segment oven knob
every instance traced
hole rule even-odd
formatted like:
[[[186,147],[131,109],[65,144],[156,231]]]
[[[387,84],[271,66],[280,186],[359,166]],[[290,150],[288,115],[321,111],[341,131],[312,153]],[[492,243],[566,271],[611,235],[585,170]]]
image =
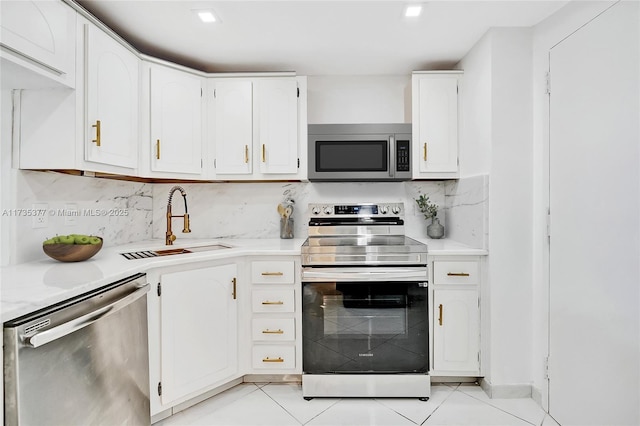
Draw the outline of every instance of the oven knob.
[[[396,206],[398,205],[392,207],[392,213],[395,214],[399,214],[401,210],[400,206]]]
[[[320,214],[321,210],[320,207],[317,206],[313,206],[311,210],[312,214],[316,215]]]
[[[383,206],[380,206],[379,209],[380,213],[383,214],[387,214],[389,211],[389,206],[385,206],[387,205]]]
[[[332,214],[333,212],[333,210],[331,206],[325,206],[324,209],[324,213],[328,215]]]

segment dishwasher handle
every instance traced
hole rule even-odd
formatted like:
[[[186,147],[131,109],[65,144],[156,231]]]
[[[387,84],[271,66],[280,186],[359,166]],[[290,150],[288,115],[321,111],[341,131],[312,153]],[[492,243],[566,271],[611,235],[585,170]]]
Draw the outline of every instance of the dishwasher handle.
[[[100,319],[105,317],[118,311],[144,296],[149,291],[150,285],[147,284],[130,294],[108,305],[55,327],[48,330],[29,335],[25,335],[22,339],[25,346],[36,348],[70,334],[94,323]]]

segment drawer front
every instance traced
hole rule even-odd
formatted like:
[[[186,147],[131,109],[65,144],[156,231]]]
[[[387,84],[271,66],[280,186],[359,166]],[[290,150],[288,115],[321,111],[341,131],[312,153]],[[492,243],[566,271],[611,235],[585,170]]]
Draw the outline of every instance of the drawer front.
[[[293,318],[277,318],[273,319],[269,318],[252,319],[252,337],[253,341],[295,341],[295,322]]]
[[[283,312],[288,312],[290,313],[295,311],[295,304],[294,289],[281,289],[277,290],[252,290],[252,311],[256,313]]]
[[[476,285],[480,283],[479,270],[479,263],[476,261],[434,261],[433,266],[434,285],[449,284],[463,284]]]
[[[253,347],[252,358],[252,367],[255,369],[295,369],[295,347],[287,345],[257,345]]]
[[[251,271],[252,269],[252,283],[257,284],[267,284],[271,283],[286,284],[293,284],[295,281],[294,269],[295,271],[295,263],[292,259],[291,261],[256,261],[252,262]]]

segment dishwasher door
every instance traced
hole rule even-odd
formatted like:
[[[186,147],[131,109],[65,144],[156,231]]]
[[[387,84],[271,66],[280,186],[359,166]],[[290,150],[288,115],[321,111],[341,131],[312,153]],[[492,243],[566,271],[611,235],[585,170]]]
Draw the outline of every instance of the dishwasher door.
[[[147,305],[146,293],[150,290],[144,274],[137,274],[88,293],[5,323],[3,331],[4,345],[4,369],[5,425],[150,425]]]

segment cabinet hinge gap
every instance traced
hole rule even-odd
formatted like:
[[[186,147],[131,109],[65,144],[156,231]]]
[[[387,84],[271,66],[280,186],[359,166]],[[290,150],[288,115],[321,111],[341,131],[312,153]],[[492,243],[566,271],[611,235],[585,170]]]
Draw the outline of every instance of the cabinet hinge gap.
[[[158,283],[157,286],[157,295],[160,296],[161,296],[161,283]]]
[[[297,162],[297,167],[299,170],[300,166],[300,160],[298,157]]]
[[[550,72],[547,72],[545,75],[545,92],[546,94],[550,94]]]
[[[159,396],[162,396],[162,385],[160,381],[158,384],[157,391]]]
[[[300,96],[300,90],[301,89],[297,88],[297,98],[301,97]]]

